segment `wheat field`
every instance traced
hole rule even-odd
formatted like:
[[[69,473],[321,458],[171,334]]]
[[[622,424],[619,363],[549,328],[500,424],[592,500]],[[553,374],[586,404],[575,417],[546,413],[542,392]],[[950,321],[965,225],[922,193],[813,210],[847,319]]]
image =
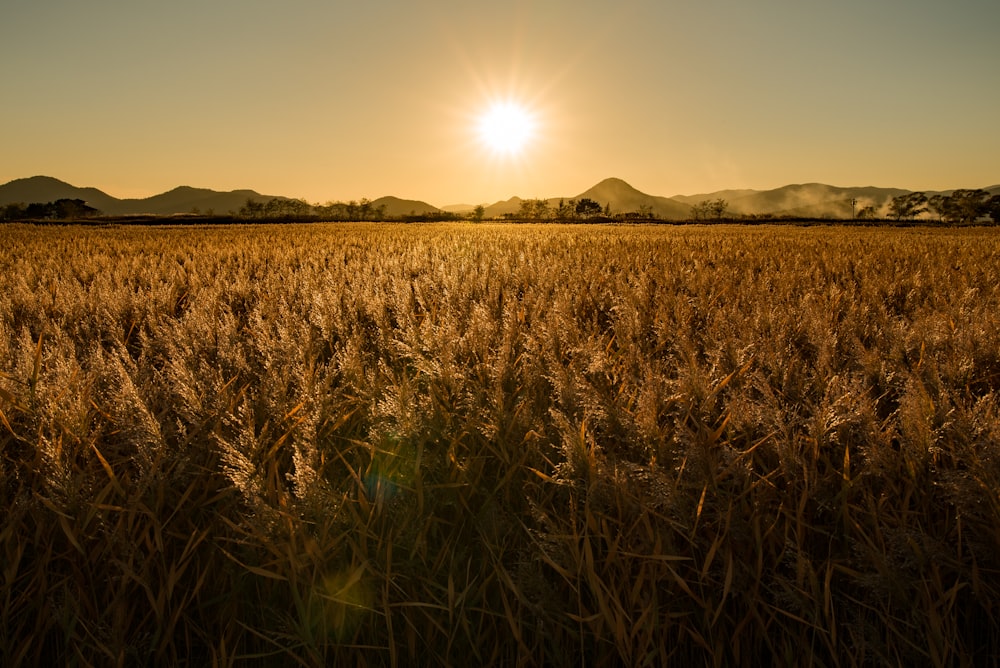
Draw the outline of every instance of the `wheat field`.
[[[526,666],[981,665],[1000,661],[1000,243],[994,229],[707,226],[405,225],[371,224],[198,227],[11,226],[0,226],[0,493],[0,662],[4,665],[522,665]]]

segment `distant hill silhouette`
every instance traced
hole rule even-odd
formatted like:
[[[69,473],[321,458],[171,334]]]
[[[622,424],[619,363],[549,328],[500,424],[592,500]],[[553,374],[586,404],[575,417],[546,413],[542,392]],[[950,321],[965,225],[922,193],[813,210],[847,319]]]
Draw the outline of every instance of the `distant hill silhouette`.
[[[838,187],[815,183],[790,185],[767,191],[747,190],[725,190],[709,193],[674,197],[674,199],[694,205],[707,200],[724,199],[728,204],[727,213],[731,214],[784,216],[810,218],[832,217],[837,218],[849,218],[852,214],[852,199],[856,201],[853,209],[854,213],[869,205],[884,213],[891,198],[911,191],[889,188],[859,187]]]
[[[83,200],[90,206],[109,216],[142,214],[167,215],[189,213],[196,209],[204,213],[211,210],[218,214],[238,211],[249,198],[263,202],[273,198],[250,190],[240,190],[225,192],[182,186],[165,193],[142,199],[118,199],[96,188],[80,188],[51,177],[38,176],[12,181],[0,186],[0,206],[13,203],[48,202],[66,198]]]
[[[207,189],[182,186],[170,191],[144,199],[129,199],[119,200],[119,211],[110,215],[133,214],[142,214],[167,215],[197,211],[204,213],[211,211],[217,214],[225,214],[231,211],[236,212],[250,199],[258,201],[266,201],[273,198],[247,189],[224,192],[220,192]]]
[[[579,200],[585,198],[592,199],[603,206],[609,205],[612,213],[624,213],[638,211],[645,206],[662,219],[685,219],[691,217],[691,206],[671,198],[649,195],[636,189],[622,179],[616,178],[607,178],[572,199]]]
[[[914,191],[900,188],[860,187],[840,187],[817,183],[789,185],[766,191],[744,190],[727,190],[698,195],[677,196],[673,198],[693,205],[706,200],[722,198],[728,202],[728,212],[732,214],[767,215],[810,218],[848,218],[865,207],[872,206],[883,216],[887,213],[891,198]],[[950,195],[954,190],[924,191],[929,197],[935,194]],[[984,189],[993,194],[1000,193],[1000,186],[994,186]]]
[[[728,199],[730,212],[741,214],[770,214],[782,216],[805,217],[850,217],[852,213],[852,200],[856,200],[855,211],[873,205],[877,210],[884,211],[892,197],[911,192],[903,189],[867,187],[838,187],[815,183],[790,185],[767,191],[760,191]]]
[[[385,215],[392,217],[401,217],[411,215],[433,214],[442,212],[442,210],[423,201],[403,199],[391,196],[385,196],[372,201],[372,205],[375,207],[385,206]]]
[[[636,189],[622,179],[616,178],[608,178],[576,196],[547,198],[550,209],[555,209],[562,200],[566,202],[588,198],[598,202],[602,207],[609,206],[613,214],[639,211],[644,206],[661,218],[677,220],[691,218],[691,206],[670,198],[649,195]],[[489,218],[498,217],[507,214],[515,214],[520,210],[523,199],[516,196],[486,207],[485,216]]]
[[[817,183],[793,184],[770,190],[722,190],[710,193],[664,197],[642,193],[620,178],[607,178],[576,196],[547,198],[551,210],[561,202],[588,198],[610,208],[613,214],[635,212],[645,208],[665,220],[683,220],[692,218],[692,207],[706,200],[726,199],[729,214],[768,215],[810,218],[817,217],[848,218],[852,211],[851,199],[856,200],[854,211],[871,205],[884,215],[890,198],[913,191],[897,188],[861,187],[840,187]],[[36,176],[11,181],[0,186],[0,206],[15,203],[45,203],[65,199],[78,199],[107,215],[168,215],[211,211],[218,215],[239,211],[249,198],[259,202],[288,197],[264,195],[252,190],[219,191],[182,186],[161,194],[141,199],[119,199],[92,187],[81,188],[48,176]],[[471,205],[455,205],[439,208],[424,201],[385,196],[373,201],[374,206],[384,206],[388,217],[401,217],[413,214],[432,214],[444,211],[470,211]],[[494,218],[519,212],[523,198],[516,196],[485,207],[485,217]],[[984,189],[993,194],[1000,194],[1000,183]],[[951,194],[952,190],[924,191],[928,194]]]
[[[515,196],[507,200],[497,202],[489,206],[485,207],[485,218],[497,218],[507,214],[515,214],[520,210],[522,198]]]
[[[27,204],[52,202],[61,199],[77,199],[82,200],[90,206],[103,212],[107,212],[121,201],[95,188],[89,187],[85,188],[77,187],[54,178],[46,176],[36,176],[28,178],[16,179],[0,186],[0,206],[15,203]]]
[[[839,187],[822,184],[796,184],[766,191],[748,190],[723,190],[710,193],[666,197],[649,195],[636,189],[622,179],[608,178],[576,196],[563,198],[567,201],[588,198],[610,207],[613,214],[635,212],[645,207],[664,220],[684,220],[692,218],[692,207],[706,200],[724,199],[728,202],[728,214],[767,215],[812,218],[830,217],[849,218],[852,213],[851,199],[856,199],[854,213],[866,206],[872,206],[884,213],[891,198],[912,191],[895,188],[855,187]],[[517,196],[486,207],[486,217],[498,217],[507,213],[518,213],[523,200]],[[549,198],[547,201],[552,209],[558,205],[560,198]]]

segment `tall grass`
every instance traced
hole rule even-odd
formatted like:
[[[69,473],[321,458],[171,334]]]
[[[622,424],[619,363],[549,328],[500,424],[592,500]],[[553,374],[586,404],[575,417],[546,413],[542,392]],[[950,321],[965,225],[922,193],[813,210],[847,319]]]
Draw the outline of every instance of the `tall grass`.
[[[6,513],[0,526],[0,663],[12,666],[55,662],[82,665],[231,665],[251,662],[310,665],[500,664],[505,665],[980,665],[1000,657],[1000,242],[991,230],[334,225],[156,229],[7,226],[0,228],[0,483]]]

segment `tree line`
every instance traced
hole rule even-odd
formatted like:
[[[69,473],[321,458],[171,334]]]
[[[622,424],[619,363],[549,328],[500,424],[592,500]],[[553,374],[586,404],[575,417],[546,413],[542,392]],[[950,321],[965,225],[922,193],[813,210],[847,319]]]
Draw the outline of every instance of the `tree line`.
[[[0,217],[4,220],[64,220],[97,216],[102,213],[98,209],[88,206],[85,201],[78,199],[59,199],[51,202],[41,203],[11,203],[0,208]]]
[[[517,212],[512,212],[502,215],[503,218],[511,220],[553,220],[559,222],[572,222],[584,220],[592,220],[599,217],[611,218],[610,203],[603,206],[592,198],[567,199],[561,199],[557,205],[553,206],[546,199],[526,199],[521,201]],[[481,218],[485,210],[479,211],[483,207],[478,207],[473,213],[473,219]]]
[[[940,221],[955,224],[971,223],[982,217],[989,217],[995,222],[1000,222],[1000,195],[991,195],[988,191],[981,189],[958,189],[947,195],[937,194],[929,197],[923,192],[912,192],[892,198],[889,203],[888,216],[896,220],[912,220],[925,213],[934,213]]]
[[[329,202],[325,204],[311,204],[303,200],[297,199],[273,198],[265,202],[248,198],[236,215],[240,218],[251,219],[301,219],[312,218],[339,221],[377,221],[386,219],[386,208],[384,204],[376,205],[367,198],[345,202]]]
[[[230,211],[229,216],[246,220],[282,220],[381,221],[387,220],[420,221],[469,220],[478,223],[486,218],[486,208],[481,204],[465,215],[442,211],[388,217],[385,204],[377,205],[367,198],[322,204],[311,204],[302,199],[276,198],[265,201],[250,199],[236,212]],[[948,195],[940,194],[929,196],[924,192],[912,192],[893,197],[889,202],[884,216],[897,221],[914,220],[926,213],[936,215],[938,220],[950,224],[967,224],[986,217],[1000,223],[1000,195],[992,195],[984,189],[958,189]],[[570,222],[611,220],[654,221],[660,217],[646,204],[633,211],[613,214],[609,203],[603,205],[591,198],[561,199],[555,205],[544,199],[521,199],[518,210],[499,216],[505,220]],[[44,203],[14,203],[0,206],[0,220],[66,220],[98,217],[103,213],[80,199],[60,199]],[[705,200],[691,207],[691,219],[696,221],[727,220],[728,202],[723,198]],[[855,217],[860,220],[876,220],[883,217],[876,205],[860,208]],[[743,220],[767,220],[775,217],[766,214],[737,216]]]

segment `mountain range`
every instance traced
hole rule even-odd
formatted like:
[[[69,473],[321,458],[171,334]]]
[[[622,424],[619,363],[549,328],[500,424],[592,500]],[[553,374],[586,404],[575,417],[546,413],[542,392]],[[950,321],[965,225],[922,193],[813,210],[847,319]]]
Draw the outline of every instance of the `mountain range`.
[[[789,185],[770,190],[724,190],[708,193],[668,197],[645,194],[619,178],[608,178],[575,196],[550,198],[546,200],[552,210],[562,201],[591,199],[617,213],[647,210],[666,220],[692,219],[692,207],[707,200],[725,199],[731,214],[846,218],[870,205],[883,214],[891,198],[911,191],[906,189],[869,187],[840,187],[816,183]],[[157,215],[174,215],[194,212],[224,214],[238,211],[249,199],[264,202],[274,198],[289,199],[281,196],[263,195],[253,190],[218,191],[182,186],[161,194],[141,199],[118,199],[94,187],[81,188],[48,176],[37,176],[11,181],[0,186],[0,205],[52,202],[61,199],[79,199],[108,216],[152,214]],[[444,211],[457,212],[472,210],[472,206],[456,205],[439,208],[420,200],[408,200],[387,196],[371,201],[374,207],[384,206],[385,215],[393,217],[415,214],[432,214]],[[492,218],[519,211],[523,200],[517,196],[485,206],[485,217]],[[985,189],[992,194],[1000,194],[999,184]],[[953,191],[939,191],[946,195]]]

